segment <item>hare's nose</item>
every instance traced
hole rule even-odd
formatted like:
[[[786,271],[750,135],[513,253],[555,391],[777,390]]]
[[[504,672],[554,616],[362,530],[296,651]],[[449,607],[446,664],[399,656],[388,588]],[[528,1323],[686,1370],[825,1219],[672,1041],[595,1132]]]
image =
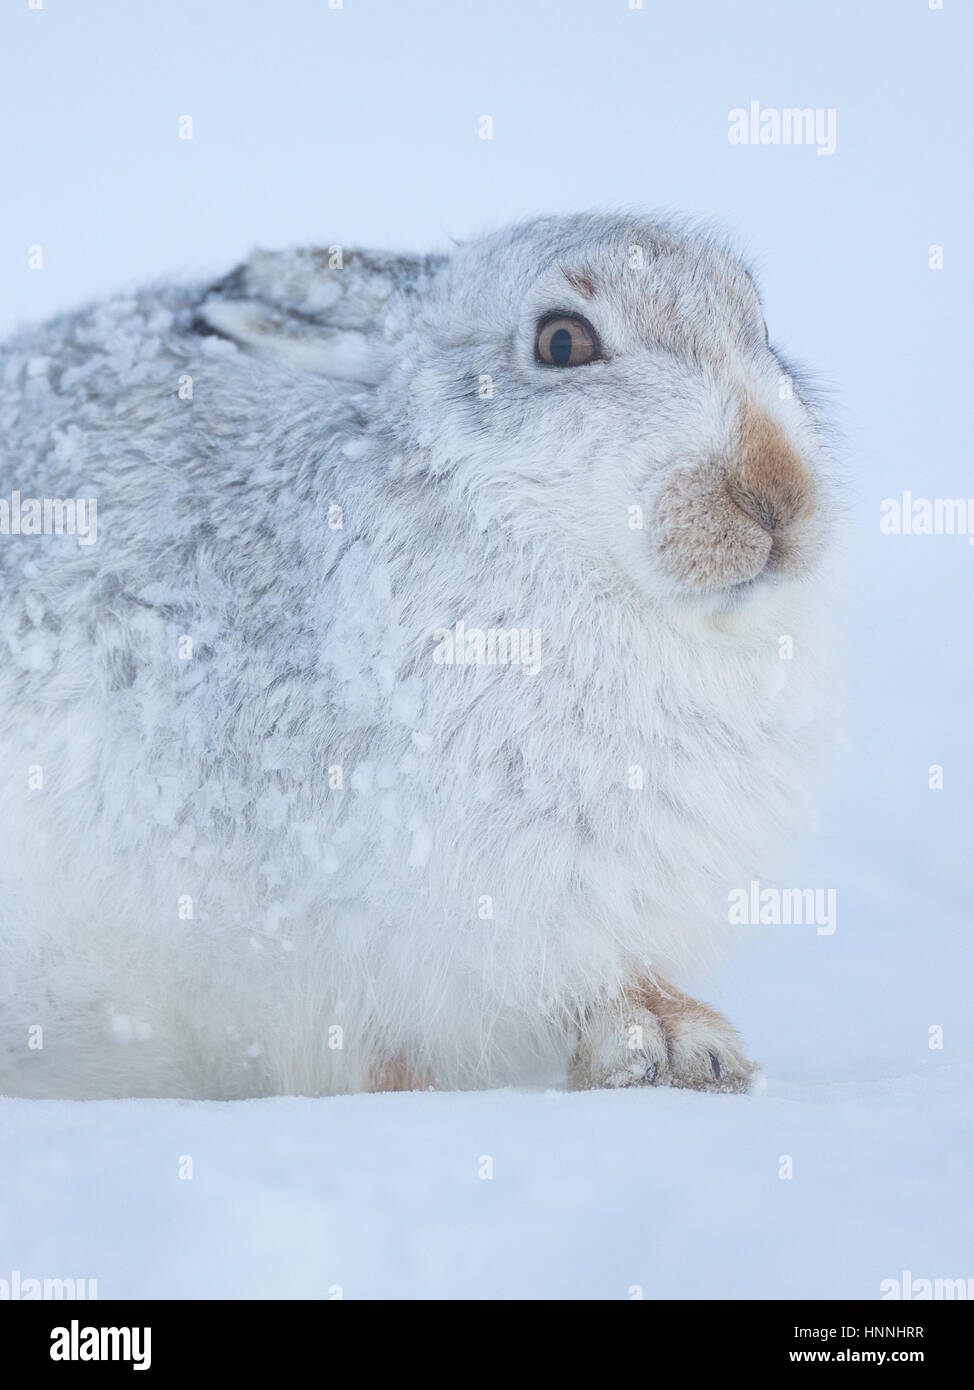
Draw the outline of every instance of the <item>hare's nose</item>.
[[[767,412],[745,399],[726,448],[700,462],[677,465],[665,479],[656,500],[656,547],[660,563],[674,580],[692,590],[711,593],[749,583],[760,574],[796,575],[811,567],[825,537],[811,473],[794,446]]]
[[[815,505],[814,486],[810,472],[777,426],[763,411],[749,404],[742,413],[737,451],[727,473],[726,490],[735,507],[761,526],[771,537],[777,537],[812,514]]]

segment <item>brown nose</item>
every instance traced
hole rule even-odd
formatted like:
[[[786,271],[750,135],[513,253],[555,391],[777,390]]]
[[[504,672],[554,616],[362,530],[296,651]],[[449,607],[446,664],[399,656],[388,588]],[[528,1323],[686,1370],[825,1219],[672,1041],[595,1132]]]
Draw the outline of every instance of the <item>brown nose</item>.
[[[753,402],[744,400],[730,447],[717,456],[675,468],[663,482],[656,504],[656,548],[664,569],[683,585],[699,592],[711,592],[744,584],[763,572],[798,575],[814,561],[824,530],[819,522],[809,520],[816,511],[815,484],[805,463],[772,418]]]
[[[772,537],[777,537],[814,510],[814,484],[808,469],[770,417],[757,407],[747,403],[742,411],[737,449],[726,480],[727,493],[734,505],[756,522]]]

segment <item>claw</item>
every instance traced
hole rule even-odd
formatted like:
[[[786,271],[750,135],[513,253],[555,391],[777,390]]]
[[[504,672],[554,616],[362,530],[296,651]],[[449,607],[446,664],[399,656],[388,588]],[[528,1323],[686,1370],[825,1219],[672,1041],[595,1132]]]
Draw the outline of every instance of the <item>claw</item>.
[[[713,1075],[716,1080],[719,1080],[721,1076],[721,1068],[719,1059],[715,1053],[709,1053]]]

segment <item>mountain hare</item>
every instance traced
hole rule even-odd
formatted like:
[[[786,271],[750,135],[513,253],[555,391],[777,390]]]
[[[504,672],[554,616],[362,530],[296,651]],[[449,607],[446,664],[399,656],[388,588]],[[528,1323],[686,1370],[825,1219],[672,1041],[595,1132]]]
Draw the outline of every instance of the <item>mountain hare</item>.
[[[536,220],[428,257],[321,249],[257,255],[216,286],[159,287],[91,307],[12,340],[0,356],[0,580],[4,658],[0,671],[0,1091],[25,1095],[230,1097],[422,1087],[670,1085],[746,1091],[754,1070],[727,1021],[678,991],[726,936],[729,892],[773,871],[786,838],[807,822],[809,784],[829,734],[828,556],[834,489],[821,421],[769,342],[756,288],[741,263],[706,237],[657,221],[586,215]]]

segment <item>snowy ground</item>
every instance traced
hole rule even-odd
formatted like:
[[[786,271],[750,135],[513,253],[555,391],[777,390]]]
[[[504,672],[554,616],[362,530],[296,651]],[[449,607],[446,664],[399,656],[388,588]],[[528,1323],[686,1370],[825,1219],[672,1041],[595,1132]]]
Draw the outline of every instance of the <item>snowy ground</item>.
[[[774,927],[722,998],[768,1066],[769,1088],[763,1097],[708,1096],[674,1090],[585,1093],[396,1094],[215,1104],[168,1101],[77,1103],[0,1101],[0,1271],[20,1269],[22,1276],[97,1278],[99,1297],[332,1297],[417,1298],[630,1298],[638,1287],[645,1297],[879,1297],[884,1278],[969,1278],[974,1232],[970,1206],[971,1088],[974,1078],[968,983],[956,970],[966,944],[964,914],[942,911],[929,952],[914,960],[916,923],[929,901],[887,880],[850,891],[834,937]],[[929,1025],[944,1027],[945,1049],[927,1048]],[[793,1177],[779,1177],[785,1155],[791,1157]]]
[[[0,62],[0,115],[23,135],[3,152],[2,329],[149,275],[227,269],[250,245],[312,240],[424,246],[523,214],[600,205],[671,205],[721,218],[758,254],[774,337],[828,376],[845,434],[851,483],[847,612],[850,749],[824,839],[806,855],[806,883],[837,888],[837,932],[767,927],[705,995],[728,1012],[768,1071],[768,1093],[756,1099],[679,1093],[391,1095],[213,1104],[165,1102],[74,1104],[0,1101],[0,1276],[97,1278],[99,1296],[262,1296],[495,1297],[719,1297],[878,1297],[884,1278],[974,1276],[970,1182],[974,1025],[970,1003],[974,744],[970,612],[974,551],[964,537],[881,537],[878,503],[907,489],[926,497],[968,496],[974,400],[970,392],[971,199],[964,59],[972,20],[961,5],[931,12],[924,0],[821,1],[811,25],[799,3],[567,4],[346,3],[339,13],[307,0],[286,6],[169,3],[152,14],[103,0],[74,15],[54,4],[6,14]],[[730,148],[726,112],[750,101],[837,108],[838,150]],[[583,120],[553,121],[559,72],[587,95]],[[175,124],[184,111],[196,116],[196,139],[180,145]],[[45,244],[45,273],[27,272],[25,247]],[[495,115],[495,142],[475,139],[481,112]],[[944,271],[927,269],[930,244],[945,246]],[[932,764],[944,768],[943,791],[927,787]]]
[[[974,1063],[968,981],[958,967],[969,951],[966,916],[884,871],[874,878],[856,867],[857,885],[834,873],[841,907],[835,936],[819,937],[809,928],[772,928],[751,948],[721,999],[768,1068],[769,1090],[761,1097],[706,1096],[673,1090],[590,1093],[389,1094],[316,1100],[287,1098],[222,1105],[166,1101],[82,1103],[0,1101],[0,1272],[97,1279],[99,1297],[329,1297],[338,1285],[345,1297],[630,1298],[637,1285],[646,1297],[878,1297],[884,1278],[970,1277],[974,1233],[969,1193]],[[925,950],[916,952],[917,925],[935,909]],[[944,1050],[928,1048],[929,1026],[944,1028]],[[792,1178],[779,1177],[785,1155],[792,1159]]]
[[[2,1101],[5,1258],[26,1274],[98,1278],[98,1297],[595,1298],[763,1298],[830,1297],[877,1298],[882,1279],[902,1273],[956,1275],[969,1269],[970,1228],[931,1219],[968,1186],[961,1115],[974,1067],[915,1069],[869,1082],[778,1083],[764,1099],[705,1098],[685,1092],[421,1094],[257,1101],[225,1105],[167,1102],[26,1105]],[[794,1155],[795,1179],[778,1179],[779,1154]],[[179,1158],[189,1154],[195,1166],[192,1181],[177,1178]],[[932,1105],[937,1107],[935,1123],[909,1123]],[[493,1178],[479,1178],[486,1157],[493,1161]]]

